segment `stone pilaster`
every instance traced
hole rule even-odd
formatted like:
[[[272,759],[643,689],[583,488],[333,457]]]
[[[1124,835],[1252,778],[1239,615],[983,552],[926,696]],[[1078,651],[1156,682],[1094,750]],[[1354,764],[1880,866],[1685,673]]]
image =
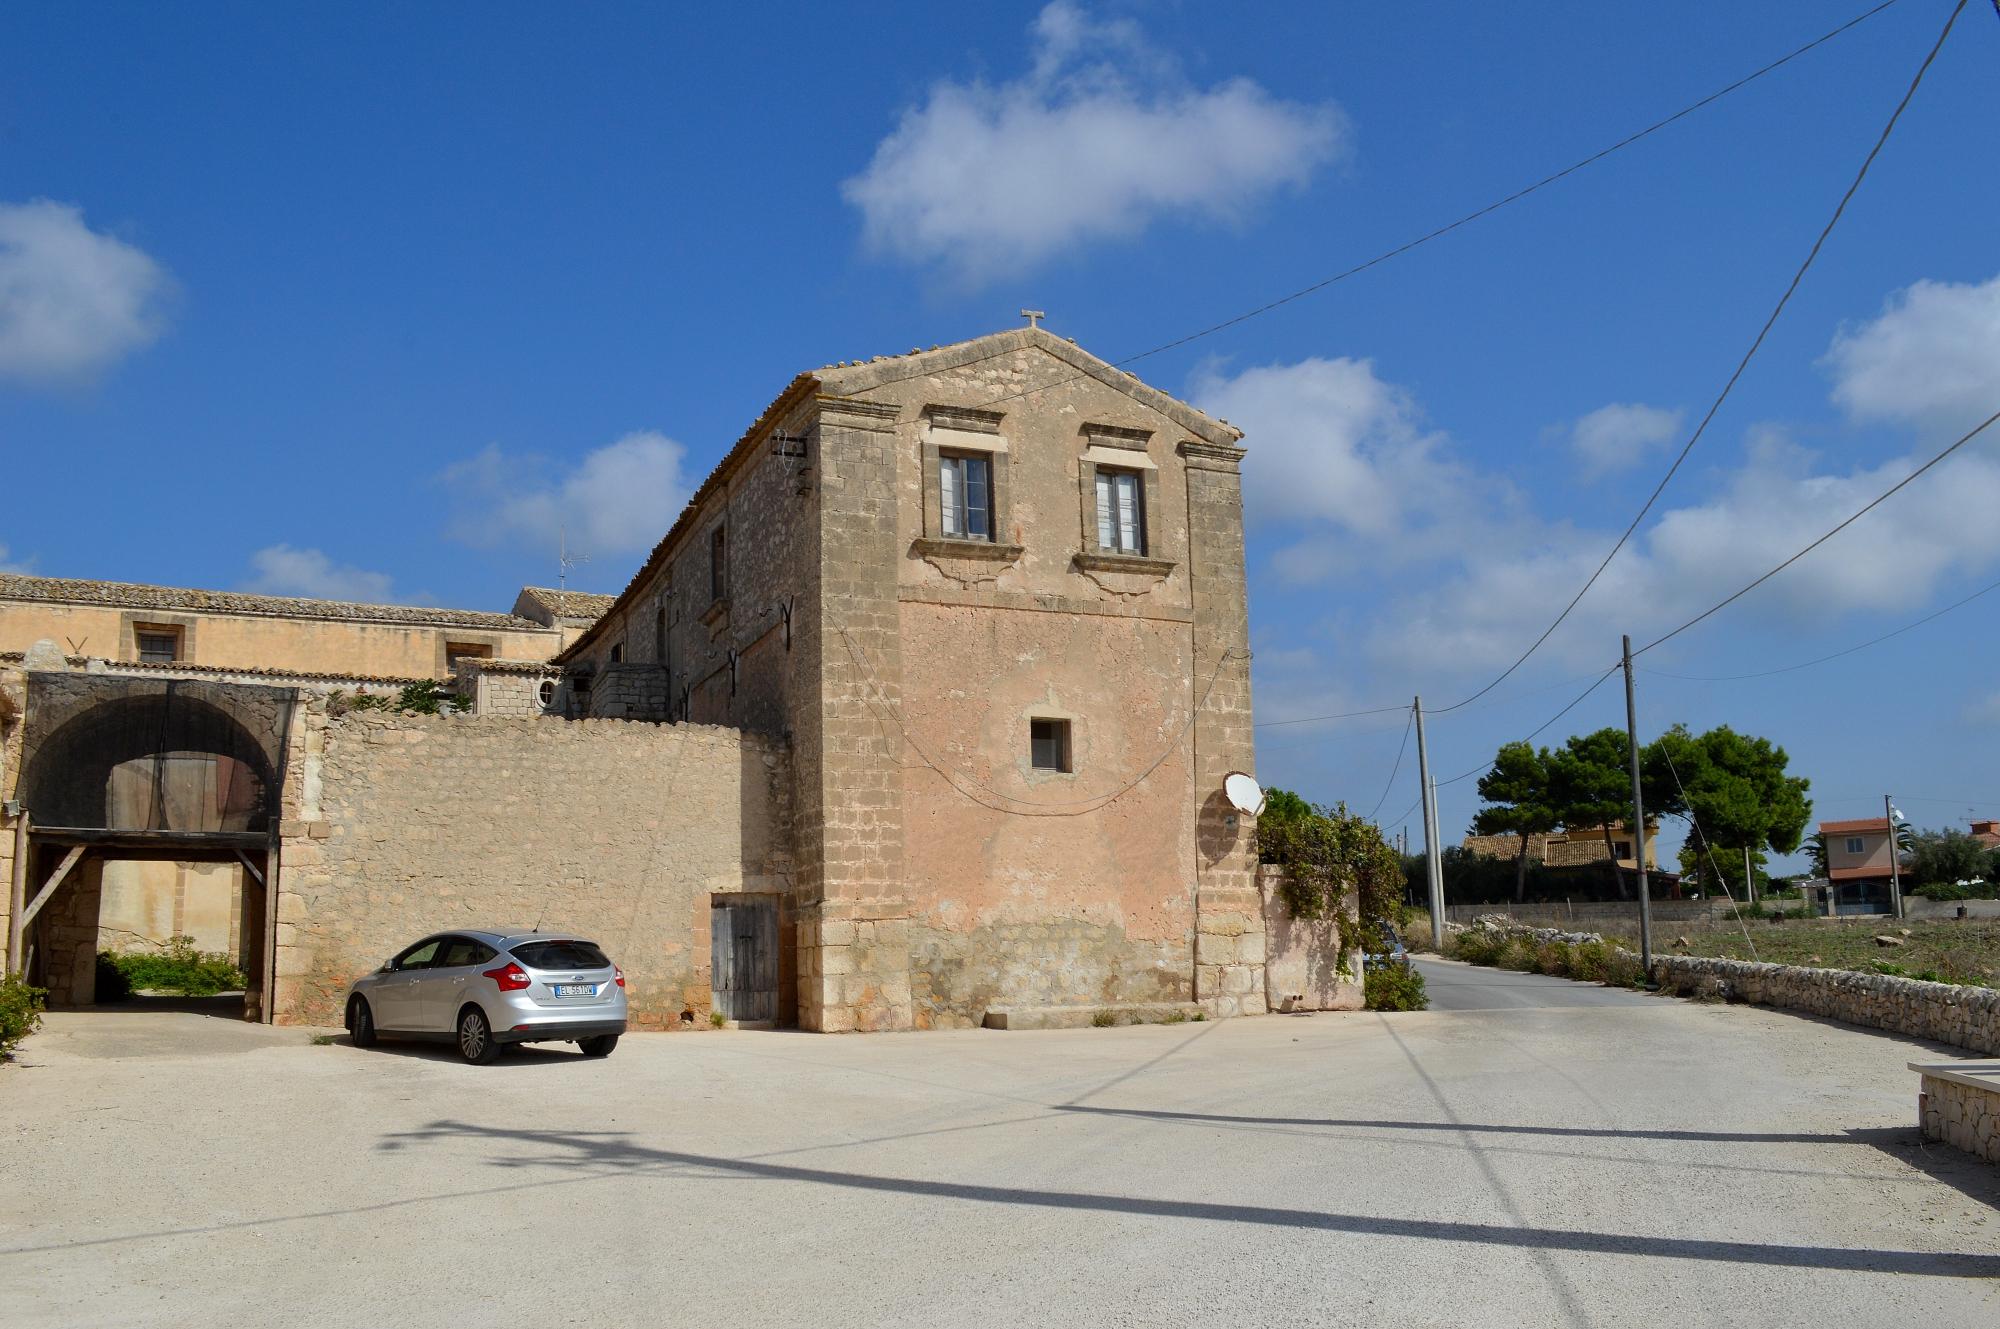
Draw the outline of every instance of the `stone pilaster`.
[[[800,757],[801,903],[798,915],[799,1016],[802,1027],[826,1031],[905,1029],[911,1025],[907,905],[903,898],[902,737],[893,715],[901,700],[901,646],[896,592],[898,489],[894,405],[822,396],[816,452],[819,509],[818,612],[810,629],[821,685],[794,729]]]
[[[1222,788],[1232,770],[1255,775],[1240,469],[1244,449],[1189,439],[1180,445],[1187,469],[1189,568],[1194,617],[1192,634],[1195,675],[1194,776],[1196,794],[1197,892],[1195,996],[1219,1016],[1262,1013],[1267,1009],[1264,975],[1266,944],[1261,897],[1257,889],[1254,820],[1231,807]]]

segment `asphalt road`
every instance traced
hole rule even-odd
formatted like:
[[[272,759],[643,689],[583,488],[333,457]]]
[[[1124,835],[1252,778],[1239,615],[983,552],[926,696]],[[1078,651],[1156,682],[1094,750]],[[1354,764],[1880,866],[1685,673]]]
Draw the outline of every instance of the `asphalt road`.
[[[1413,964],[1424,977],[1433,1010],[1482,1011],[1632,1006],[1659,1002],[1659,998],[1623,989],[1413,956]]]
[[[1437,986],[1506,1008],[1254,1019],[1138,1028],[834,1037],[738,1031],[631,1037],[605,1062],[543,1049],[476,1069],[433,1049],[365,1051],[193,1014],[57,1014],[0,1079],[0,1316],[8,1326],[560,1326],[1357,1325],[1922,1325],[1925,1329],[2000,1324],[2000,1170],[1914,1141],[1912,1042],[1759,1010],[1632,996],[1580,1007],[1548,983],[1440,972]]]

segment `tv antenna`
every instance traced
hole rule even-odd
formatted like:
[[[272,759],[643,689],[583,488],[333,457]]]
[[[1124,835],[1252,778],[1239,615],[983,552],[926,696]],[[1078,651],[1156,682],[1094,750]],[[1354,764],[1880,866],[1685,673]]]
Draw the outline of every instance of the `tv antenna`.
[[[566,527],[559,524],[559,545],[558,562],[559,566],[557,615],[559,619],[567,617],[566,594],[566,582],[568,573],[572,568],[589,562],[589,555],[568,552],[566,541]]]

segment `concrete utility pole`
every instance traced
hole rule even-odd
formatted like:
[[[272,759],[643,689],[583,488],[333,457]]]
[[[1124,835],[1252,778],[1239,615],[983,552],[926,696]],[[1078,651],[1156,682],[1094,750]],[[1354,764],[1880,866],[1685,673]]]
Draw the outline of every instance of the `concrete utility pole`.
[[[1893,916],[1900,919],[1905,915],[1900,885],[1899,850],[1896,833],[1895,814],[1891,795],[1884,794],[1885,822],[1888,834],[1888,846],[1891,868],[1891,903]]]
[[[1629,759],[1634,823],[1633,839],[1640,914],[1640,941],[1642,964],[1649,983],[1651,979],[1651,930],[1649,888],[1645,859],[1645,819],[1642,791],[1639,746],[1637,737],[1635,693],[1630,636],[1623,636],[1623,665],[1627,706]]]
[[[1444,945],[1444,900],[1435,791],[1430,772],[1420,694],[1414,700],[1414,719],[1417,738],[1422,810],[1427,864],[1427,881],[1434,943],[1441,953]]]

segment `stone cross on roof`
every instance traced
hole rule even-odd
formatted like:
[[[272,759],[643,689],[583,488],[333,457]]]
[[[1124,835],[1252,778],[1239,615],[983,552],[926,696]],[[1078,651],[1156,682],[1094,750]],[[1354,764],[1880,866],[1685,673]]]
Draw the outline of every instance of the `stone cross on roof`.
[[[1039,327],[1039,319],[1046,317],[1045,311],[1040,310],[1022,309],[1019,315],[1027,320],[1030,327]]]

